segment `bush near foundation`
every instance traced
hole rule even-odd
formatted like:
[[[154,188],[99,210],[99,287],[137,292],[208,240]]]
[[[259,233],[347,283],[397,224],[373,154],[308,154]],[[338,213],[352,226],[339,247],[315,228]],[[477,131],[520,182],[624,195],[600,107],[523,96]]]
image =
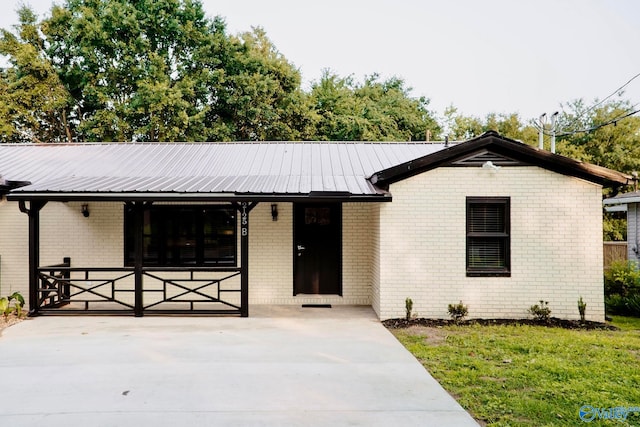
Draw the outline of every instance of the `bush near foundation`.
[[[605,293],[605,305],[607,313],[640,317],[640,271],[636,262],[628,261],[616,261],[606,270],[604,275]]]
[[[6,318],[13,314],[19,318],[23,316],[23,309],[25,302],[24,298],[22,296],[19,292],[15,292],[9,296],[0,298],[0,313]]]

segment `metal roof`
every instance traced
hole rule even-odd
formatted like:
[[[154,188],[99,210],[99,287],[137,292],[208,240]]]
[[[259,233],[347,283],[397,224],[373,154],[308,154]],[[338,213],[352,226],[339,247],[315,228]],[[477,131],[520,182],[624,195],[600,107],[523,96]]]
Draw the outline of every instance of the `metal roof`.
[[[135,195],[154,193],[201,196],[216,194],[279,196],[339,195],[366,198],[385,196],[384,192],[370,183],[368,178],[376,172],[443,150],[443,143],[266,142],[262,143],[106,143],[84,144],[0,144],[0,174],[7,181],[27,181],[32,184],[12,190],[11,194],[19,198],[27,195],[44,194],[65,194],[120,195],[124,193]]]
[[[319,142],[207,143],[105,143],[83,144],[0,144],[0,190],[10,191],[8,198],[18,200],[177,200],[256,200],[276,199],[283,200],[331,198],[335,200],[390,200],[389,184],[441,166],[470,166],[460,160],[486,152],[512,160],[519,164],[533,165],[603,185],[621,186],[634,181],[632,176],[547,152],[501,136],[494,132],[488,132],[476,138],[447,147],[444,143]]]
[[[636,203],[640,203],[640,191],[633,191],[635,192],[621,193],[613,197],[605,199],[603,202],[606,205],[615,205]]]

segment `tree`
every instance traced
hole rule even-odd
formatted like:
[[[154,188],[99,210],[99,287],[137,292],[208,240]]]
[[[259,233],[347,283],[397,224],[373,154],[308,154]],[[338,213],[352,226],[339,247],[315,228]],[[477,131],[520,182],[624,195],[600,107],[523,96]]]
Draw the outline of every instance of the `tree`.
[[[212,104],[208,116],[209,121],[217,125],[212,135],[214,139],[257,140],[293,140],[308,139],[312,135],[314,122],[308,99],[302,91],[300,73],[275,47],[261,28],[255,28],[250,32],[245,32],[236,37],[230,37],[231,47],[222,66],[223,73],[219,79],[210,81],[209,91],[216,94],[216,102]]]
[[[365,118],[360,114],[364,108],[359,103],[353,92],[354,84],[352,78],[343,78],[325,71],[319,82],[313,84],[310,95],[313,111],[319,116],[314,139],[344,141],[361,139],[366,132],[367,124]]]
[[[317,116],[315,139],[326,140],[366,140],[371,141],[394,140],[398,141],[423,140],[428,130],[436,139],[441,129],[427,108],[429,101],[425,97],[415,98],[410,97],[411,89],[406,87],[403,80],[393,77],[383,81],[375,74],[366,78],[363,84],[356,83],[352,77],[343,78],[326,70],[319,81],[313,84],[310,95],[313,111]]]
[[[29,8],[23,7],[18,10],[19,23],[15,28],[17,35],[2,29],[0,39],[0,54],[8,56],[11,67],[0,71],[0,142],[60,142],[73,140],[69,116],[72,108],[72,100],[52,65],[44,49],[45,43],[39,31],[35,14]]]
[[[600,102],[595,100],[592,106],[587,106],[583,99],[578,99],[565,104],[557,122],[557,152],[566,156],[592,163],[622,172],[629,173],[640,170],[640,118],[632,114],[635,110],[629,101],[621,99],[615,99],[608,102]],[[626,236],[626,221],[615,213],[604,212],[603,219],[603,234],[604,240],[624,240]],[[605,189],[605,194],[611,194],[611,189]]]
[[[362,84],[327,73],[308,93],[302,92],[300,72],[276,48],[260,27],[234,37],[227,35],[225,22],[221,18],[207,19],[200,0],[66,0],[52,8],[50,16],[39,23],[31,10],[22,7],[17,34],[4,30],[0,42],[0,53],[9,57],[11,66],[0,73],[0,137],[2,141],[131,141],[268,140],[423,140],[428,130],[436,139],[440,129],[428,107],[428,98],[413,98],[403,80],[396,78],[382,80],[376,75],[368,76]]]
[[[620,99],[602,103],[595,102],[596,107],[586,107],[584,101],[580,99],[568,103],[560,115],[556,132],[558,141],[557,149],[558,153],[619,171],[629,173],[640,170],[640,117],[628,114],[634,111],[633,106],[629,101]]]
[[[523,123],[517,113],[503,114],[497,114],[493,113],[486,116],[485,131],[493,130],[509,138],[531,145],[537,145],[538,137],[538,131],[532,125]]]
[[[458,114],[457,108],[451,105],[444,110],[444,122],[447,134],[447,135],[451,140],[462,141],[477,137],[483,133],[485,128],[481,119],[473,116],[465,116]]]
[[[28,36],[19,37],[5,31],[2,54],[10,56],[13,66],[0,76],[0,95],[5,102],[12,98],[23,101],[21,111],[12,103],[5,103],[24,116],[22,133],[35,140],[60,141],[62,137],[39,129],[45,127],[58,130],[57,122],[48,116],[37,123],[28,120],[35,110],[51,116],[50,110],[61,116],[64,141],[163,141],[308,139],[313,135],[315,122],[308,98],[302,91],[300,73],[273,45],[264,31],[258,28],[238,36],[227,36],[225,22],[221,18],[207,19],[200,0],[66,0],[63,5],[53,7],[50,17],[38,25],[30,9],[22,8],[25,19],[20,31]],[[0,126],[6,140],[16,140],[16,133],[11,126],[17,119],[8,114]],[[38,100],[35,93],[39,87],[60,89],[54,99]],[[30,79],[26,85],[29,97],[15,89],[26,74]],[[32,69],[37,66],[47,69],[45,73]]]
[[[524,124],[517,113],[503,114],[489,113],[484,120],[477,117],[460,115],[454,106],[450,106],[445,111],[444,116],[444,120],[448,133],[450,139],[460,141],[470,139],[478,136],[490,130],[495,131],[506,137],[523,142],[530,145],[537,145],[537,131],[532,125]]]
[[[218,70],[214,67],[199,67],[203,52],[226,52],[224,45],[227,41],[223,21],[207,19],[200,2],[188,0],[142,0],[134,2],[126,0],[67,0],[63,6],[54,6],[51,17],[43,22],[42,28],[46,38],[46,50],[63,83],[74,99],[77,124],[77,140],[130,140],[151,141],[200,140],[204,138],[205,114],[210,106],[206,84]],[[207,58],[209,65],[217,63],[211,58]]]

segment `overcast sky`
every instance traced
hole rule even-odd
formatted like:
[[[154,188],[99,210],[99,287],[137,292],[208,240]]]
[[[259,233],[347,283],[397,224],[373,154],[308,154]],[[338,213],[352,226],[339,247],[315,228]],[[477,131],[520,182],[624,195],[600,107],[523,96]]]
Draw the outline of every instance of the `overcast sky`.
[[[483,116],[490,112],[503,113],[518,112],[524,120],[557,110],[562,102],[583,98],[588,102],[607,96],[640,72],[640,1],[636,0],[371,0],[362,1],[336,0],[312,1],[290,0],[202,0],[209,16],[221,15],[225,18],[230,33],[247,31],[253,26],[262,26],[280,52],[302,72],[305,87],[318,78],[326,67],[343,76],[352,75],[359,80],[375,71],[384,77],[395,76],[402,77],[413,90],[413,96],[425,96],[431,100],[430,108],[440,114],[451,103],[466,115]],[[8,28],[17,21],[15,10],[22,0],[2,0],[3,12],[0,16],[0,28]],[[625,98],[640,104],[640,77],[628,86]],[[25,0],[41,16],[47,13],[53,0]]]

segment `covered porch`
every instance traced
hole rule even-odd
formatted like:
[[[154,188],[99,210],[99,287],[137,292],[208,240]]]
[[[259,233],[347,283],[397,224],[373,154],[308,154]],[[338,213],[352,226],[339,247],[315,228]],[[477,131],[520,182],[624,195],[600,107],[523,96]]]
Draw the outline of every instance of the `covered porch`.
[[[139,317],[145,314],[211,314],[249,316],[249,278],[249,213],[257,205],[258,201],[235,201],[223,202],[215,205],[228,207],[237,213],[239,257],[234,256],[233,262],[210,265],[154,265],[146,260],[149,249],[145,247],[145,226],[148,232],[149,224],[145,222],[145,217],[155,200],[114,200],[123,202],[125,211],[130,212],[129,234],[132,238],[131,262],[127,263],[126,248],[124,265],[106,267],[90,266],[78,266],[72,263],[71,257],[63,257],[60,263],[42,266],[40,256],[41,241],[40,225],[42,208],[50,201],[60,201],[59,197],[42,195],[36,198],[32,195],[30,199],[19,198],[19,209],[29,217],[29,316],[48,314],[127,314]],[[106,201],[97,197],[75,196],[75,201],[86,202],[81,205],[83,216],[89,217],[88,203]]]
[[[374,246],[371,220],[379,203],[364,203],[346,198],[309,197],[250,200],[193,199],[166,197],[153,200],[125,200],[107,195],[75,196],[48,193],[37,198],[21,199],[16,203],[29,220],[29,312],[31,316],[44,315],[99,314],[136,316],[173,314],[184,315],[204,315],[249,316],[251,306],[287,305],[300,307],[305,306],[372,305],[371,280]],[[179,262],[160,264],[149,257],[149,213],[167,208],[180,214],[204,208],[232,212],[234,246],[230,258],[218,263]],[[301,255],[297,252],[302,234],[295,232],[294,213],[299,207],[328,206],[340,207],[338,245],[335,250],[342,258],[335,267],[340,281],[338,290],[317,290],[312,283],[306,290],[296,290],[296,263]],[[178,250],[187,252],[191,247],[183,244]]]

